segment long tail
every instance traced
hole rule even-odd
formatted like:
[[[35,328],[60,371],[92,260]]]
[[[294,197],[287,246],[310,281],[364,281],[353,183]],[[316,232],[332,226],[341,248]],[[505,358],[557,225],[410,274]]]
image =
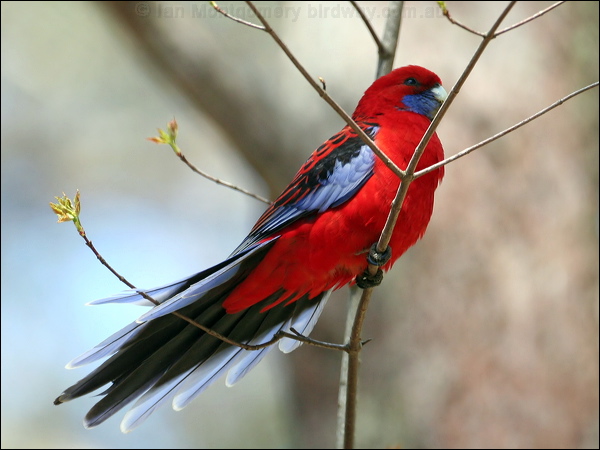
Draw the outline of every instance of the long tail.
[[[287,306],[281,304],[263,313],[260,310],[280,297],[284,292],[276,292],[247,309],[235,314],[227,314],[221,305],[227,296],[262,260],[277,238],[254,246],[207,270],[169,285],[144,291],[161,304],[68,364],[66,368],[75,368],[109,356],[106,361],[84,378],[64,391],[55,401],[57,405],[79,397],[112,383],[102,394],[103,398],[90,409],[83,423],[88,428],[97,426],[132,402],[136,401],[121,423],[121,431],[128,432],[138,426],[161,404],[171,400],[174,410],[182,409],[213,382],[228,371],[226,385],[233,385],[260,361],[273,346],[254,351],[228,344],[184,320],[169,313],[175,311],[237,342],[253,345],[269,342],[280,330],[289,331],[292,327],[306,336],[311,332],[331,291],[325,292],[313,298],[306,296]],[[149,303],[135,291],[127,294],[93,302],[93,304],[112,303]],[[285,338],[278,342],[280,349],[285,352],[293,351],[301,342]]]

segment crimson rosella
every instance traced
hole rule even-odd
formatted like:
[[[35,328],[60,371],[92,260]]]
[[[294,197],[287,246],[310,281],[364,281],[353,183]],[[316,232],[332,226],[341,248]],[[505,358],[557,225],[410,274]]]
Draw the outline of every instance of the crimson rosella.
[[[212,336],[172,313],[177,312],[237,342],[252,345],[268,342],[281,330],[289,331],[291,327],[306,336],[310,333],[332,291],[362,279],[361,287],[368,285],[369,277],[363,277],[371,247],[378,239],[385,223],[400,180],[347,125],[317,149],[300,169],[290,184],[262,215],[242,243],[220,264],[168,285],[143,291],[160,304],[67,365],[74,368],[111,356],[84,378],[64,391],[53,403],[60,404],[89,393],[112,382],[85,417],[85,427],[95,427],[135,400],[121,423],[121,430],[126,433],[139,425],[162,403],[170,400],[174,409],[182,409],[216,379],[227,372],[226,384],[233,385],[261,360],[274,344],[259,350],[246,350]],[[397,69],[375,81],[364,93],[352,117],[396,165],[405,170],[415,148],[447,95],[438,76],[422,67],[408,66]],[[435,191],[443,176],[443,167],[415,180],[410,186],[390,243],[392,254],[377,261],[384,271],[423,235],[432,215]],[[438,137],[433,135],[416,169],[423,169],[443,159],[443,149]],[[154,306],[135,290],[91,303],[136,303]],[[301,342],[285,337],[277,343],[283,352],[291,352]]]

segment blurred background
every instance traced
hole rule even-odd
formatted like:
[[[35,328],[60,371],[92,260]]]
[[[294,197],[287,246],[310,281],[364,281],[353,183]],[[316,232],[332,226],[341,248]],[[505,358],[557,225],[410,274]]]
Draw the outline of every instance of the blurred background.
[[[125,287],[96,260],[70,223],[58,224],[48,205],[57,196],[81,192],[83,224],[91,240],[113,267],[139,287],[150,287],[178,279],[219,262],[237,246],[265,207],[263,203],[194,175],[168,148],[145,140],[175,117],[180,126],[179,143],[187,157],[202,170],[269,198],[275,198],[313,149],[342,127],[342,121],[318,96],[266,34],[218,16],[206,2],[1,2],[2,235],[2,448],[325,448],[334,446],[340,353],[304,346],[287,356],[274,352],[233,389],[218,382],[180,413],[162,406],[137,430],[124,436],[118,428],[123,412],[96,429],[84,430],[81,419],[96,400],[92,396],[57,407],[51,403],[64,389],[86,375],[88,368],[66,371],[64,365],[145,311],[135,306],[86,307],[84,303],[119,292]],[[373,339],[362,354],[356,445],[361,448],[598,448],[599,361],[598,268],[598,88],[573,99],[529,125],[448,166],[427,235],[391,271],[371,302],[363,337]],[[437,131],[449,156],[516,123],[579,88],[598,80],[598,2],[567,2],[541,18],[493,40]],[[257,2],[280,36],[313,76],[325,78],[328,92],[349,112],[376,75],[377,50],[362,21],[348,2]],[[438,73],[449,91],[481,40],[446,21],[434,2],[406,2],[395,65],[419,64]],[[454,19],[486,32],[507,2],[447,2]],[[342,340],[348,291],[343,289],[330,302],[312,337],[335,342]],[[385,26],[387,2],[358,2],[380,34]],[[553,3],[548,2],[518,2],[505,24],[518,22]],[[227,2],[220,5],[245,20],[256,21],[243,2]]]

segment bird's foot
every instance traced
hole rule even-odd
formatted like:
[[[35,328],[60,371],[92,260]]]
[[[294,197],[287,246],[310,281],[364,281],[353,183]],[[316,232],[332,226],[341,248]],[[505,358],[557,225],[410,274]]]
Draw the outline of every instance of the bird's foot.
[[[363,274],[356,277],[356,283],[358,287],[362,289],[366,289],[374,287],[380,285],[383,279],[383,271],[380,269],[378,269],[375,275],[371,275],[367,269]]]
[[[384,252],[379,252],[377,249],[377,244],[373,244],[370,249],[368,254],[367,261],[371,264],[380,267],[386,264],[390,259],[392,255],[392,250],[390,246],[387,247]]]
[[[383,272],[380,268],[373,276],[367,268],[363,274],[356,277],[356,282],[357,286],[363,289],[371,288],[381,284],[383,277]],[[390,260],[392,253],[392,249],[388,246],[384,252],[379,252],[377,249],[377,244],[375,243],[370,248],[367,260],[370,265],[374,265],[380,267],[386,264]]]

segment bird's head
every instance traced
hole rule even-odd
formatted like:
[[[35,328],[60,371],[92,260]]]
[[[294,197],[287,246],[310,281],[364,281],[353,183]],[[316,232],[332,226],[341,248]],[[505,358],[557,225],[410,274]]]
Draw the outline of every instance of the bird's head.
[[[447,96],[447,91],[442,87],[440,78],[434,73],[420,66],[411,65],[399,68],[379,78],[367,89],[356,108],[353,118],[358,119],[374,118],[391,110],[397,110],[408,111],[423,115],[432,120],[436,113]]]

